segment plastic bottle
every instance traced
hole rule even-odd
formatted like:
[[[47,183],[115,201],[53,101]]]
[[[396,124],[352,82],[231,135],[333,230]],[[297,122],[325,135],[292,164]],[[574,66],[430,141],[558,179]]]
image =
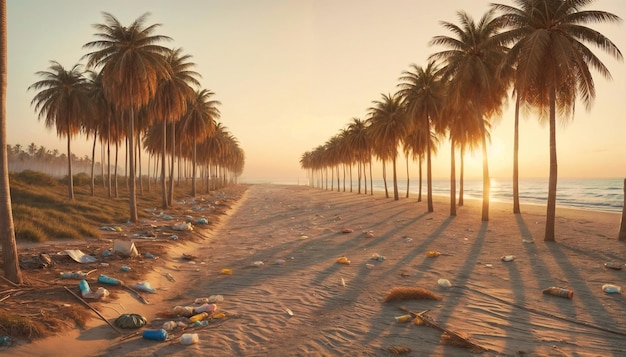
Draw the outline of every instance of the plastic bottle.
[[[98,282],[103,284],[114,285],[123,285],[121,281],[115,278],[102,274],[100,274],[98,278]]]
[[[210,299],[211,298],[196,298],[194,301],[195,304],[203,304],[211,302]]]
[[[220,303],[224,301],[224,297],[221,295],[211,295],[209,298],[209,303]]]
[[[7,335],[0,337],[0,346],[7,346],[11,345],[12,342],[10,336],[5,336]]]
[[[64,272],[60,273],[60,278],[63,279],[83,279],[88,275],[79,271],[77,272]]]
[[[166,340],[168,335],[167,333],[168,332],[163,329],[159,329],[155,330],[144,330],[142,334],[143,339],[148,339],[153,340],[162,341]]]
[[[202,313],[194,315],[188,319],[190,323],[194,323],[197,321],[201,321],[209,317],[209,313],[205,312],[202,312]]]
[[[92,292],[89,285],[87,281],[83,279],[79,283],[79,288],[83,297],[87,297],[91,295],[92,293]]]
[[[167,331],[171,331],[174,330],[177,326],[177,322],[173,321],[168,321],[163,324],[163,329]]]
[[[180,338],[180,343],[184,345],[188,345],[197,343],[199,340],[198,334],[196,333],[184,333]]]
[[[621,293],[621,287],[611,284],[604,284],[602,287],[603,292],[608,293]]]
[[[551,295],[556,296],[572,299],[573,295],[573,291],[568,289],[557,287],[550,287],[548,288],[543,290],[543,294]]]
[[[202,305],[194,308],[194,311],[197,315],[197,313],[208,312],[213,312],[217,309],[217,305],[213,304],[204,304]]]

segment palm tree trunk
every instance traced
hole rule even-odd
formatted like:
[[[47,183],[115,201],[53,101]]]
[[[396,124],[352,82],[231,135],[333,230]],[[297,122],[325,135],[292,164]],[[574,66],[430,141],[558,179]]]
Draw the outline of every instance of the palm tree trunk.
[[[520,207],[519,190],[519,170],[518,163],[519,141],[519,103],[520,105],[519,93],[516,97],[515,111],[514,132],[514,149],[513,172],[513,212],[517,214],[521,213]]]
[[[382,173],[384,184],[386,198],[389,198],[388,188],[387,184],[386,175],[386,163],[384,159],[382,161],[383,170],[382,168]]]
[[[68,130],[67,137],[68,135],[67,140],[68,162],[68,183],[69,199],[74,201],[73,181],[72,163],[71,160],[71,136]],[[68,121],[68,128],[69,126],[69,119]]]
[[[455,170],[456,172],[455,164],[456,166],[455,157],[455,144],[453,139],[451,137],[451,144],[450,142],[451,152],[451,160],[450,183],[450,216],[457,216],[456,207],[456,179]]]
[[[168,201],[168,205],[173,204],[173,196],[174,178],[174,174],[175,160],[176,152],[175,147],[176,149],[175,130],[175,125],[173,122],[170,124],[171,128],[171,134],[170,132],[171,140],[171,155],[170,153],[171,160],[170,173],[169,177],[170,181],[169,182]]]
[[[406,195],[405,198],[409,198],[410,185],[409,170],[409,156],[407,153],[406,158],[406,167],[407,183],[406,187],[407,187],[406,191]]]
[[[420,154],[418,160],[419,161],[418,166],[419,173],[418,174],[418,200],[416,201],[420,202],[422,201],[422,197],[423,179],[423,154]]]
[[[370,195],[373,195],[373,176],[372,161],[372,157],[370,156],[369,162],[370,186]]]
[[[129,160],[129,177],[128,181],[129,187],[129,201],[130,215],[129,220],[131,223],[135,223],[138,221],[137,208],[135,186],[135,167],[134,156],[132,153],[134,146],[134,137],[135,133],[134,124],[134,111],[132,107],[127,114],[129,117],[128,137],[129,143],[127,147],[129,154],[128,156]]]
[[[550,150],[550,167],[549,180],[548,195],[545,234],[544,241],[555,241],[555,225],[557,178],[558,171],[556,145],[556,97],[555,88],[552,88],[550,92],[549,124],[550,130],[550,136],[549,140]]]
[[[626,179],[624,179],[624,204],[622,207],[622,222],[619,227],[619,233],[616,239],[623,242],[626,241]]]
[[[465,149],[465,145],[462,144],[461,147],[460,152],[461,150],[460,157],[460,170],[459,191],[459,195],[458,206],[463,206],[464,204],[464,163]]]
[[[196,197],[196,149],[197,151],[196,144],[196,138],[194,135],[193,139],[193,143],[192,162],[192,197]]]
[[[0,98],[1,102],[0,117],[0,229],[0,241],[2,250],[4,277],[16,284],[23,284],[23,279],[18,258],[10,192],[7,146],[6,125],[7,118],[6,111],[7,87],[7,15],[6,0],[0,0]]]
[[[91,196],[95,196],[95,168],[95,157],[97,138],[97,132],[98,131],[94,132],[94,140],[92,150],[91,174]]]
[[[482,143],[483,167],[483,191],[482,214],[481,221],[489,221],[489,211],[490,189],[490,181],[488,163],[487,143],[486,138],[486,132],[483,119],[481,113],[479,118],[480,122],[482,135],[481,136]]]
[[[115,146],[115,158],[114,177],[114,188],[115,198],[119,198],[118,183],[118,165],[119,149],[119,145],[116,141]]]
[[[166,176],[165,172],[166,168],[166,162],[167,146],[166,142],[167,134],[167,120],[163,119],[162,127],[163,133],[163,139],[161,157],[161,171],[160,178],[161,176],[162,202],[162,209],[167,209],[167,197]]]
[[[393,177],[394,193],[394,200],[399,200],[399,195],[397,179],[397,154],[394,154],[392,160]]]
[[[428,199],[427,197],[428,212],[434,212],[434,209],[432,195],[432,176],[431,149],[431,145],[430,140],[428,140],[427,149],[427,193]]]

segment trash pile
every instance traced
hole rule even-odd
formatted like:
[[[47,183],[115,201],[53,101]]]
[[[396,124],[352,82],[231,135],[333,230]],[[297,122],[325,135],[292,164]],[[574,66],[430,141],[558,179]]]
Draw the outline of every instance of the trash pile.
[[[186,345],[194,344],[199,342],[199,335],[195,332],[201,328],[208,326],[213,322],[219,321],[223,321],[236,315],[223,311],[219,311],[218,305],[224,301],[223,295],[212,295],[207,298],[198,298],[194,300],[193,304],[182,306],[175,306],[170,310],[161,312],[157,314],[158,319],[152,322],[150,327],[133,333],[128,334],[122,337],[123,341],[131,338],[140,336],[144,339],[158,341],[177,341],[181,344]],[[119,328],[126,329],[139,329],[148,325],[145,318],[136,314],[123,314],[115,321],[115,325]]]

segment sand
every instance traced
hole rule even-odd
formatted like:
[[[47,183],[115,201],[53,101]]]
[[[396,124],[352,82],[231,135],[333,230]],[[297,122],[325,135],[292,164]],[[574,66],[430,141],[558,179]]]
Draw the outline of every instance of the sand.
[[[605,269],[606,262],[626,263],[626,243],[616,241],[621,214],[557,208],[556,243],[544,243],[545,207],[522,205],[522,215],[513,215],[511,204],[491,202],[490,222],[480,221],[480,201],[467,200],[454,217],[449,216],[448,198],[435,199],[435,212],[428,214],[426,202],[417,202],[416,196],[395,201],[378,192],[374,196],[297,186],[253,184],[202,241],[172,247],[171,257],[186,253],[198,256],[192,263],[169,257],[147,278],[158,291],[150,296],[151,306],[124,295],[110,305],[99,303],[99,310],[112,322],[123,305],[126,312],[140,313],[148,319],[150,327],[160,328],[166,319],[158,315],[180,305],[193,305],[194,299],[219,294],[224,297],[217,310],[229,313],[226,319],[211,320],[208,326],[170,332],[170,338],[163,342],[134,337],[122,341],[117,333],[97,317],[86,328],[3,351],[16,356],[75,356],[393,356],[393,351],[408,356],[462,356],[466,355],[503,356],[615,356],[626,354],[626,301],[623,294],[604,294],[602,285],[609,283],[626,288],[626,270]],[[466,337],[475,349],[445,343],[437,327],[396,322],[396,317],[406,314],[401,308],[417,313],[427,310],[426,316],[438,326]],[[383,303],[386,294],[394,287],[419,287],[441,296],[442,300],[415,299]],[[573,299],[541,294],[542,290],[553,285],[573,290]],[[179,344],[182,333],[197,333],[199,342],[189,345]],[[448,279],[452,286],[444,289],[438,285],[438,279]],[[435,258],[426,255],[431,250],[443,253]],[[350,261],[350,265],[336,262],[341,256]],[[515,256],[510,262],[500,260],[505,255]],[[221,274],[222,269],[232,269],[232,275]],[[172,282],[164,278],[168,272],[176,279]],[[373,254],[385,257],[374,261]]]

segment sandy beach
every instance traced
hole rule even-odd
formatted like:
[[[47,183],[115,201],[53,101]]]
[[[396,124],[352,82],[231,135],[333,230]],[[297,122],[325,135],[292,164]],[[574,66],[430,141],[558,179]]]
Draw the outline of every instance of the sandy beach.
[[[160,328],[164,322],[183,318],[163,316],[177,306],[194,305],[194,299],[220,294],[225,298],[216,311],[226,313],[226,318],[210,320],[207,326],[170,331],[168,341],[148,340],[138,336],[122,340],[117,332],[98,318],[91,319],[89,327],[2,351],[14,356],[79,356],[389,356],[399,354],[407,356],[618,356],[626,354],[626,301],[623,294],[606,294],[601,286],[611,283],[626,289],[626,244],[617,240],[620,214],[557,208],[556,243],[544,243],[545,206],[522,205],[522,215],[513,215],[511,204],[492,202],[489,222],[480,222],[480,202],[467,200],[454,217],[450,217],[447,197],[435,199],[435,212],[428,214],[426,202],[417,202],[416,196],[395,201],[384,197],[384,192],[371,195],[330,191],[302,186],[252,184],[204,239],[171,247],[172,251],[147,278],[157,289],[147,306],[124,294],[112,302],[98,302],[98,308],[111,322],[123,311],[142,314],[148,321],[147,328]],[[395,287],[421,288],[440,296],[441,300],[413,299],[383,302],[389,291]],[[442,333],[437,326],[465,337],[473,346],[458,346],[442,340]],[[395,321],[398,316],[426,311],[423,320],[435,322],[435,326]],[[551,285],[574,291],[571,299],[541,293]],[[187,346],[179,342],[182,333],[198,333],[198,342]],[[184,253],[198,257],[191,262],[176,258]],[[624,269],[606,269],[604,263],[619,263]],[[437,282],[446,278],[452,286],[444,289]],[[429,250],[442,253],[435,257],[428,257]],[[232,274],[222,274],[222,269],[230,269]],[[514,256],[503,262],[502,256]],[[165,278],[168,272],[174,281]]]

